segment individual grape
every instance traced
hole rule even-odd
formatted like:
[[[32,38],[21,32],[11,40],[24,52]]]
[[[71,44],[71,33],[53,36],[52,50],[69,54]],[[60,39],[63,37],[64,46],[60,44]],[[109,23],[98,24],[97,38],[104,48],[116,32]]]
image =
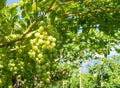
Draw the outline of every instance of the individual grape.
[[[38,44],[43,44],[45,42],[41,39],[39,39],[38,42]]]
[[[53,48],[57,45],[55,43],[51,43],[51,45]]]
[[[32,46],[33,51],[38,51],[38,47],[36,46]]]
[[[50,83],[50,79],[48,78],[44,80],[46,81],[45,82],[49,84]]]
[[[43,32],[44,28],[44,26],[40,26],[42,27],[39,27],[38,32],[41,33]]]
[[[40,52],[40,54],[38,54],[38,58],[41,58],[39,59],[43,58],[43,56]]]
[[[40,37],[40,33],[36,32],[35,35],[36,38],[39,38]]]

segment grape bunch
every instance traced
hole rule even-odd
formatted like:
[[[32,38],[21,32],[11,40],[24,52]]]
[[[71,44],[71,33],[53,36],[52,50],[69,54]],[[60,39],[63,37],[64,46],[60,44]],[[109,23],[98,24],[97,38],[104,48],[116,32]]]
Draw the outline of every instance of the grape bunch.
[[[55,38],[52,36],[47,32],[46,31],[48,27],[42,26],[39,27],[39,28],[34,34],[32,39],[30,39],[30,48],[31,48],[28,53],[29,57],[35,61],[36,63],[37,74],[39,75],[40,79],[41,80],[45,82],[46,83],[50,83],[50,65],[53,58],[52,57],[52,53],[56,45],[56,38]],[[32,36],[28,34],[27,37]]]

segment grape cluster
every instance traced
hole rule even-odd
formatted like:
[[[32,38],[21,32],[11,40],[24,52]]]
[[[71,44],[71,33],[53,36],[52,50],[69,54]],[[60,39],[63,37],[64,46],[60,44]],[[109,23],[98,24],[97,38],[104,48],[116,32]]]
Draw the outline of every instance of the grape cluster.
[[[36,65],[37,71],[40,77],[40,79],[46,83],[50,83],[50,65],[52,57],[52,54],[51,54],[53,50],[56,45],[56,38],[55,38],[52,36],[48,34],[49,33],[45,31],[47,27],[41,26],[34,34],[32,39],[30,39],[30,46],[31,48],[28,53],[29,57],[35,61],[36,63]],[[27,37],[32,36],[28,34]]]

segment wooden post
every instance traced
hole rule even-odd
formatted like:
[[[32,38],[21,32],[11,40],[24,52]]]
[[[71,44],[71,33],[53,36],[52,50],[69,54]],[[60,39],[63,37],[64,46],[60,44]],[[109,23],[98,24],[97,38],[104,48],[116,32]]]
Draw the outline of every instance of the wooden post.
[[[81,76],[82,72],[82,66],[80,69],[80,76],[79,81],[80,81],[79,86],[80,88],[84,88],[82,86],[82,80]]]
[[[64,88],[64,79],[63,81],[63,88]]]

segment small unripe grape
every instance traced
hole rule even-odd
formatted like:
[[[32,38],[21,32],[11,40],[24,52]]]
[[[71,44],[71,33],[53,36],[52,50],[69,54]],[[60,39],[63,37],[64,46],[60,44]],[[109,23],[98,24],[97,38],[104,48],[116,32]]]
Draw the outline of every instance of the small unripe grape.
[[[55,43],[51,43],[51,46],[54,47],[57,45]]]
[[[24,37],[29,38],[33,35],[30,33],[28,34]]]
[[[16,65],[13,63],[8,64],[13,67]]]
[[[46,68],[50,68],[50,63],[47,63],[45,64]]]
[[[42,32],[43,36],[46,37],[48,35],[47,32]]]
[[[43,55],[42,54],[38,54],[38,58],[43,58]]]
[[[45,61],[44,57],[43,59],[42,57],[40,60],[40,63],[44,63]]]
[[[45,81],[46,83],[50,83],[50,79],[48,77]]]
[[[37,46],[33,46],[32,48],[35,52],[36,50],[37,52],[38,48]]]
[[[47,71],[46,74],[48,76],[51,74],[49,73],[51,72]]]
[[[42,48],[43,50],[47,48],[47,46],[46,45],[42,45]]]
[[[19,69],[16,67],[12,68],[16,71]]]
[[[22,49],[18,49],[18,53],[22,53]]]
[[[3,80],[1,78],[0,81],[0,85],[2,85]]]
[[[50,44],[50,41],[46,41],[45,44],[48,45]]]
[[[15,39],[16,39],[17,36],[15,34],[11,34],[10,37],[10,38]]]
[[[4,67],[1,63],[0,65],[0,69]]]
[[[39,58],[36,58],[36,61],[40,61]]]
[[[38,33],[35,33],[35,37],[38,38],[40,37],[40,33],[36,32]]]
[[[39,38],[43,39],[45,37],[42,35],[41,34]]]
[[[43,26],[44,25],[44,21],[41,21],[40,24],[41,25]]]
[[[44,26],[40,26],[42,27],[39,27],[38,32],[41,33],[43,32],[44,28]]]
[[[32,51],[28,52],[28,53],[31,58],[35,57],[35,54],[37,54],[33,51]]]
[[[41,39],[39,39],[38,42],[39,44],[43,44],[45,42]]]
[[[30,41],[31,44],[36,44],[37,43],[37,39],[33,39],[31,40]]]
[[[48,40],[51,41],[52,41],[53,37],[52,36],[48,36]]]
[[[22,67],[24,64],[24,62],[21,61],[20,64]]]
[[[55,42],[56,40],[56,38],[53,38],[52,41]]]
[[[50,45],[48,45],[47,48],[48,50],[52,50],[53,47]]]
[[[11,68],[8,70],[13,71],[13,67],[9,67]]]

